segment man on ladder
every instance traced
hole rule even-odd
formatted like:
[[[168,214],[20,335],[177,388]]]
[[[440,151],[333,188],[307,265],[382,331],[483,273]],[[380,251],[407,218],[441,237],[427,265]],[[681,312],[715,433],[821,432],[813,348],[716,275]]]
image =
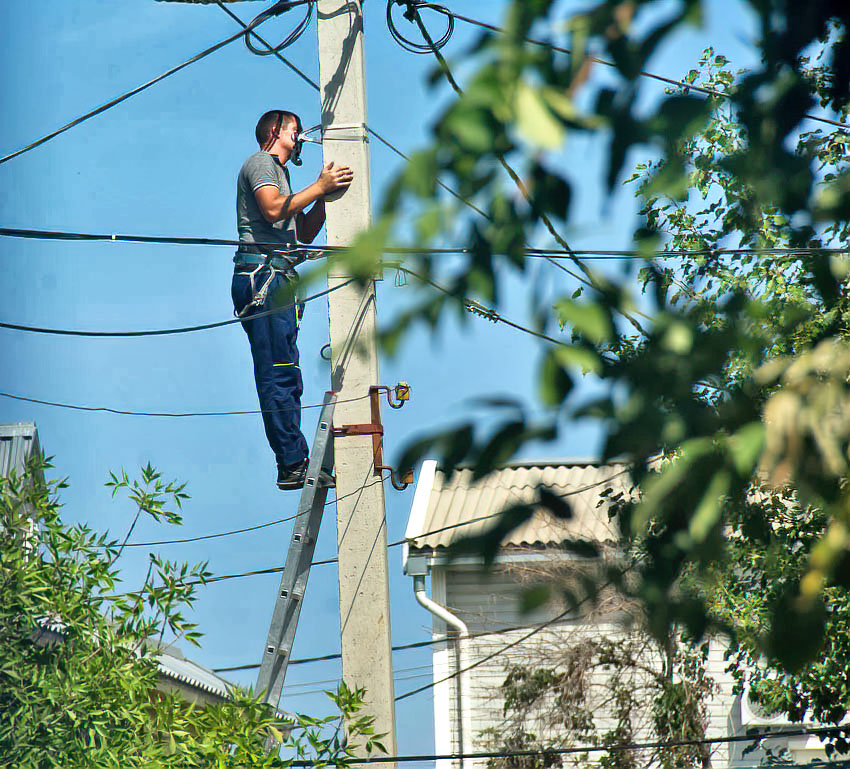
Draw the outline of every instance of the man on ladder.
[[[303,387],[296,342],[302,307],[293,302],[297,275],[294,268],[304,258],[292,249],[300,242],[312,243],[325,221],[324,196],[350,186],[354,174],[349,167],[328,163],[315,182],[297,192],[292,192],[286,162],[300,165],[301,125],[298,115],[284,110],[272,110],[264,114],[257,123],[255,135],[261,149],[246,160],[239,173],[237,188],[237,220],[240,245],[236,253],[232,289],[234,308],[249,338],[253,360],[255,379],[266,435],[277,461],[277,487],[284,490],[301,488],[305,483],[309,450],[300,428],[300,403]],[[282,296],[289,297],[290,306],[261,318],[251,319],[254,315],[280,306]],[[330,485],[332,479],[323,473],[318,482]]]

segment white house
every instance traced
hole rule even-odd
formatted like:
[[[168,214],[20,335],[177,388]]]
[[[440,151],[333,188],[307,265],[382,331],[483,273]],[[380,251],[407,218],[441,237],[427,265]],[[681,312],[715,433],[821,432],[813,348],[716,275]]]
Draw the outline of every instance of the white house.
[[[567,615],[563,601],[552,599],[530,612],[522,612],[522,600],[536,581],[550,580],[556,571],[565,585],[581,585],[581,575],[600,562],[565,552],[563,540],[591,540],[610,558],[617,558],[617,530],[608,515],[610,497],[603,492],[630,494],[628,469],[625,464],[566,461],[518,463],[498,470],[475,482],[471,470],[460,469],[448,477],[431,460],[423,464],[408,523],[403,568],[412,579],[417,599],[433,616],[433,659],[435,746],[436,754],[487,752],[510,743],[503,685],[512,665],[539,667],[552,659],[573,659],[579,649],[598,648],[601,638],[615,655],[636,643],[621,599],[603,594],[591,612],[589,600]],[[795,730],[802,725],[763,716],[746,697],[733,693],[734,680],[725,671],[722,643],[712,641],[703,665],[706,678],[705,737],[747,734],[747,730]],[[448,558],[448,547],[461,538],[485,532],[500,511],[513,504],[534,502],[541,484],[568,501],[574,514],[568,519],[557,519],[537,507],[532,518],[504,538],[491,570],[483,572],[479,558],[469,557]],[[597,693],[611,692],[611,674],[601,664],[575,681],[581,692],[570,690],[569,678],[562,689],[582,704],[600,742],[615,724],[611,703]],[[705,767],[753,767],[765,754],[760,750],[744,754],[745,743],[712,743],[703,748]],[[761,744],[800,763],[825,757],[817,737],[776,737]],[[567,732],[553,721],[544,701],[542,710],[528,711],[528,730],[542,740]],[[656,680],[665,668],[665,656],[648,646],[640,665],[647,669],[631,682],[637,688]],[[648,705],[635,721],[633,741],[651,740],[651,713]],[[487,767],[487,758],[463,760],[463,769]],[[576,764],[577,755],[562,755],[564,767]],[[443,760],[439,769],[462,765],[459,760]],[[562,742],[564,748],[588,742]],[[597,753],[585,757],[592,763]]]

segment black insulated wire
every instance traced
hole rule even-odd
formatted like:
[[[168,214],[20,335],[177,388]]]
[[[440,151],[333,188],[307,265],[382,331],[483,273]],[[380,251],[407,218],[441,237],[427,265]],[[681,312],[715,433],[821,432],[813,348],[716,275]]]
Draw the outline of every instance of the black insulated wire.
[[[106,338],[118,338],[141,337],[175,335],[219,328],[280,313],[293,306],[296,302],[290,302],[273,309],[253,314],[243,319],[237,318],[221,321],[184,327],[148,330],[120,331],[93,331],[39,327],[4,322],[0,322],[0,328],[11,330],[52,335]],[[355,277],[298,301],[305,303],[320,298],[355,282]]]
[[[269,17],[266,16],[249,24],[248,28],[237,33],[204,50],[180,64],[173,67],[151,80],[107,102],[23,147],[0,158],[0,165],[45,143],[93,117],[106,111],[158,83],[194,63],[217,51],[246,34],[264,22]],[[273,8],[278,9],[277,14],[282,12],[298,5],[315,2],[312,0],[289,0],[285,2],[278,2]]]
[[[408,21],[413,22],[415,14],[422,10],[431,10],[443,15],[446,20],[446,29],[441,37],[433,39],[433,47],[439,49],[445,46],[449,41],[454,33],[455,23],[453,14],[445,7],[433,3],[423,2],[419,0],[388,0],[386,14],[388,30],[395,41],[404,49],[415,54],[428,54],[432,52],[432,43],[420,43],[404,36],[400,31],[393,17],[393,7],[398,5],[407,7],[403,14]]]
[[[741,255],[745,254],[802,256],[815,254],[850,255],[849,247],[807,246],[781,246],[777,247],[726,247],[691,249],[582,249],[528,248],[524,250],[525,256],[535,258],[580,256],[587,259],[628,259],[717,257],[724,255]],[[52,241],[108,242],[153,245],[234,246],[242,245],[240,240],[209,237],[171,236],[111,233],[97,233],[0,227],[0,237]],[[302,244],[288,247],[284,244],[268,242],[256,242],[256,246],[274,248],[284,253],[301,253],[308,260],[321,259],[329,254],[350,252],[348,246]],[[440,255],[469,254],[473,250],[466,246],[446,247],[412,246],[408,247],[385,247],[382,253],[394,255]],[[367,127],[369,132],[406,160],[410,159]],[[482,214],[487,215],[462,198],[457,198]],[[391,267],[395,264],[384,264]]]
[[[307,29],[312,19],[313,14],[314,0],[307,0],[307,3],[289,2],[280,2],[256,16],[250,23],[244,34],[244,39],[246,46],[254,55],[263,56],[276,55],[299,39]],[[289,10],[297,5],[306,4],[305,15],[292,31],[277,45],[265,49],[257,48],[252,41],[251,30],[268,19]]]
[[[404,14],[412,20],[415,7],[426,7],[449,17],[486,30],[500,34],[507,33],[504,28],[454,12],[444,6],[419,0],[389,0],[389,1],[407,5],[410,15]],[[641,70],[638,74],[642,77],[655,80],[683,90],[686,94],[691,91],[722,100],[728,99],[730,94],[707,87],[689,83],[685,81],[666,77],[646,70]],[[810,113],[805,113],[804,118],[833,126],[846,133],[850,130],[850,126],[846,123]],[[546,48],[573,56],[575,52],[569,48],[558,46],[548,41],[525,37],[524,41],[530,44]],[[587,56],[588,61],[609,67],[616,68],[616,63],[599,57]],[[417,53],[430,51],[427,47],[425,51],[414,51]]]
[[[672,740],[660,740],[648,742],[621,742],[579,745],[564,747],[548,747],[523,750],[461,752],[437,754],[378,756],[371,756],[356,759],[358,764],[371,764],[445,761],[465,759],[504,759],[541,756],[548,757],[589,753],[620,752],[635,750],[662,749],[703,745],[712,745],[757,742],[768,739],[808,736],[838,737],[849,733],[846,726],[837,725],[821,727],[800,728],[791,730],[771,731],[769,727],[763,731],[751,731],[745,734],[733,734],[722,736]],[[833,767],[837,769],[846,769],[850,764],[845,758],[839,761],[811,763],[783,764],[794,769],[805,767]],[[315,761],[301,760],[291,760],[288,765],[302,769],[308,769],[315,766]],[[520,765],[519,760],[510,765]]]
[[[291,407],[276,409],[251,409],[220,411],[166,412],[141,411],[120,409],[107,406],[89,406],[46,400],[0,391],[0,397],[53,407],[86,412],[98,412],[125,416],[163,418],[179,418],[232,416],[253,415],[267,413],[280,413],[293,410],[297,407]],[[297,408],[301,411],[322,408],[324,403],[302,405]],[[352,398],[337,400],[337,403],[351,402],[366,399],[372,396],[365,395]]]

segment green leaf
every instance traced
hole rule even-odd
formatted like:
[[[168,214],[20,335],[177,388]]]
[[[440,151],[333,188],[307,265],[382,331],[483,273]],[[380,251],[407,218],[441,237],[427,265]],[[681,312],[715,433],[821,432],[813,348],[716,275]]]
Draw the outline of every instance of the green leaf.
[[[520,599],[520,612],[524,614],[532,611],[544,605],[549,601],[551,594],[551,588],[546,585],[539,585],[534,587],[523,590]]]
[[[715,472],[705,491],[702,498],[691,519],[689,526],[689,532],[693,540],[698,543],[704,542],[708,536],[719,524],[723,507],[724,496],[728,493],[731,483],[731,477],[729,472],[725,470]]]
[[[533,88],[521,80],[516,89],[514,109],[516,115],[517,127],[521,135],[531,143],[543,149],[558,149],[563,143],[565,131],[562,123],[553,115],[538,89]]]
[[[740,428],[734,435],[730,436],[727,442],[732,460],[739,474],[746,477],[752,472],[764,447],[765,435],[764,425],[760,422],[752,422]]]
[[[449,136],[454,137],[462,147],[471,152],[484,154],[492,150],[495,139],[495,126],[492,117],[482,109],[471,108],[460,103],[453,108],[444,120],[441,129]]]
[[[591,302],[580,302],[566,298],[558,301],[554,306],[559,322],[565,326],[569,325],[589,340],[597,344],[612,341],[614,334],[614,330],[610,315],[602,305]]]
[[[563,520],[568,520],[573,518],[574,514],[571,504],[559,493],[553,491],[545,487],[538,488],[539,503],[550,513],[557,518]]]
[[[558,406],[564,401],[573,388],[572,378],[555,349],[550,349],[544,358],[538,380],[538,390],[541,401],[546,405],[553,406]]]

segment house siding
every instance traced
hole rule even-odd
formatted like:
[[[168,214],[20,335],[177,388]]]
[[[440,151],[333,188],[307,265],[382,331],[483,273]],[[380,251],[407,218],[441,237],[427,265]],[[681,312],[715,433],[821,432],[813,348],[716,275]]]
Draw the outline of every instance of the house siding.
[[[463,642],[462,668],[497,652],[496,656],[469,670],[464,705],[465,752],[492,751],[496,741],[485,732],[489,728],[498,728],[503,721],[503,697],[501,688],[511,664],[527,664],[530,659],[540,659],[541,650],[563,648],[572,633],[577,640],[589,632],[615,639],[623,635],[622,627],[613,616],[589,626],[584,617],[561,621],[522,640],[532,628],[556,616],[561,609],[549,606],[524,615],[521,611],[521,596],[527,586],[505,568],[486,573],[473,568],[437,568],[432,571],[432,592],[435,599],[447,607],[467,624],[471,635],[493,631],[493,635],[469,638]],[[710,644],[706,671],[716,684],[717,692],[707,703],[709,720],[707,736],[724,736],[736,731],[734,681],[725,671],[724,646],[716,641]],[[435,687],[434,706],[438,753],[459,752],[455,681],[451,680]],[[439,681],[457,670],[453,649],[444,643],[434,648],[434,680]],[[718,743],[711,748],[711,767],[730,767],[728,745]],[[615,726],[614,719],[601,710],[593,714],[598,735]],[[634,738],[640,740],[652,740],[648,712],[643,727],[639,724]],[[528,730],[543,738],[552,729],[541,723],[530,723]],[[466,759],[463,769],[481,769],[487,766],[487,759]],[[446,625],[435,617],[433,625],[434,637],[445,637]],[[459,766],[459,761],[438,761],[438,769]],[[565,755],[564,767],[572,766],[576,762]],[[660,670],[663,663],[658,655],[653,664]],[[598,675],[591,684],[602,684]],[[504,647],[515,642],[514,647],[503,651]]]

